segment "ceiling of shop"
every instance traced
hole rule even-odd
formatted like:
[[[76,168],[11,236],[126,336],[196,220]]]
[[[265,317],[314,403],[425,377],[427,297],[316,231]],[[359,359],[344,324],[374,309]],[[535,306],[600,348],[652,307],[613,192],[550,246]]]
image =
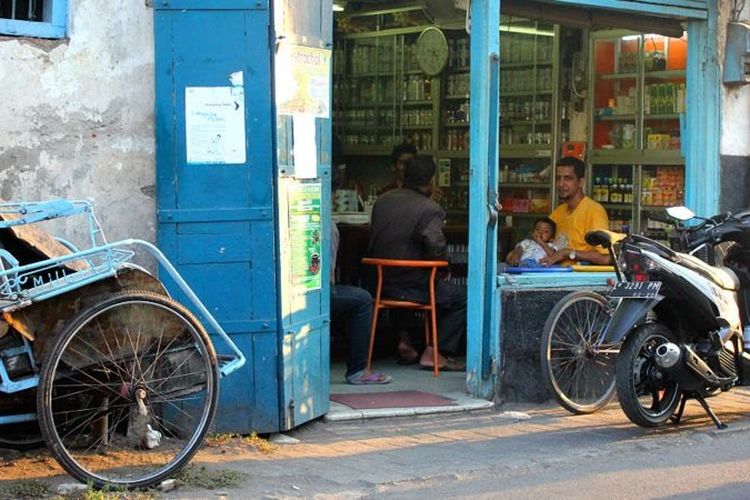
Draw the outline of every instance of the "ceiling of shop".
[[[655,33],[675,37],[681,37],[684,29],[680,21],[661,17],[633,14],[623,15],[619,12],[602,9],[553,4],[546,0],[501,0],[501,14],[522,17],[579,28],[598,29],[629,29],[634,31]],[[434,19],[435,24],[462,23],[466,12],[453,7],[454,2],[449,0],[346,0],[346,13],[355,15],[373,11],[381,11],[393,9],[422,7],[430,19]]]

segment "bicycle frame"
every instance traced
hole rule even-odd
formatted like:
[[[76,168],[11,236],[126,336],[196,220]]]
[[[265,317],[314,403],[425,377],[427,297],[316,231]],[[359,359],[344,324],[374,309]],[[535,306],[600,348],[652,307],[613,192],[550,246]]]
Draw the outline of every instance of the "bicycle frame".
[[[225,377],[242,367],[247,362],[244,355],[167,258],[154,244],[138,239],[125,239],[112,243],[108,243],[90,202],[85,200],[56,200],[43,202],[1,203],[0,214],[4,215],[5,220],[0,220],[0,229],[15,230],[19,227],[60,218],[81,215],[86,216],[88,227],[89,248],[81,251],[68,241],[58,238],[50,241],[65,248],[68,253],[23,265],[9,251],[0,248],[0,314],[5,315],[39,302],[68,293],[98,281],[113,277],[126,268],[141,268],[131,262],[136,253],[132,247],[143,249],[159,263],[206,321],[231,351],[231,358],[221,360],[219,370],[221,377]],[[36,387],[40,381],[36,372],[37,364],[28,338],[21,334],[23,345],[0,351],[6,357],[27,355],[35,374],[19,380],[11,380],[4,364],[0,359],[0,393],[12,393]],[[36,414],[0,416],[0,425],[36,420]]]

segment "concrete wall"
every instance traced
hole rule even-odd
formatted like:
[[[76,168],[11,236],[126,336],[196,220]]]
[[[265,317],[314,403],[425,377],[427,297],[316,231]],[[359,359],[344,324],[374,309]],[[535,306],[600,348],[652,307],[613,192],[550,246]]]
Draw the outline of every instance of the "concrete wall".
[[[722,125],[720,153],[721,181],[720,210],[730,210],[735,211],[740,208],[750,207],[750,85],[736,86],[727,86],[722,84]],[[734,2],[730,0],[720,0],[719,7],[718,37],[720,53],[718,54],[720,64],[723,68],[727,24],[730,20],[731,9]],[[748,4],[740,16],[740,20],[744,22],[750,22],[750,4]]]
[[[92,198],[110,241],[131,235],[153,241],[155,237],[153,110],[154,106],[152,10],[146,7],[143,1],[113,0],[102,2],[91,0],[69,0],[69,38],[64,40],[47,40],[13,37],[0,37],[0,81],[3,87],[0,108],[0,197],[7,200],[41,200],[59,197]],[[60,231],[73,240],[80,233],[68,224]]]

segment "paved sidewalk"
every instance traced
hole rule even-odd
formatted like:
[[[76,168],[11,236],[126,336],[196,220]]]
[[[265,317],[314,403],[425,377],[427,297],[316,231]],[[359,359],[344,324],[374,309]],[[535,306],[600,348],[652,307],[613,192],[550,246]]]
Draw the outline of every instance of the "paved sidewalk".
[[[648,430],[636,427],[625,418],[616,401],[600,413],[574,417],[554,404],[540,405],[507,404],[501,408],[471,412],[339,422],[315,421],[287,433],[293,444],[273,444],[267,449],[257,449],[252,440],[239,437],[215,439],[194,458],[193,467],[203,466],[214,472],[238,471],[247,475],[237,487],[214,490],[183,486],[171,492],[157,495],[166,498],[365,498],[369,497],[420,498],[445,490],[447,497],[462,496],[461,484],[491,484],[491,490],[484,497],[495,498],[512,484],[533,485],[552,481],[571,467],[587,470],[614,464],[617,470],[627,470],[623,456],[639,464],[641,460],[663,461],[672,446],[680,456],[689,456],[692,444],[705,446],[714,439],[747,440],[750,435],[750,391],[738,389],[710,400],[719,417],[731,426],[725,431],[718,431],[696,403],[689,403],[683,425]],[[42,479],[54,487],[69,480],[51,458],[41,451],[38,455],[3,463],[0,489],[12,479]],[[575,490],[565,490],[564,496],[575,496]]]
[[[678,442],[740,431],[750,431],[750,420],[746,416],[750,406],[750,394],[742,389],[710,400],[721,419],[730,425],[729,431],[718,431],[696,403],[689,404],[683,425],[650,430],[637,428],[625,418],[616,402],[595,415],[572,416],[555,405],[507,405],[500,409],[466,413],[325,423],[314,422],[288,433],[297,443],[276,446],[265,455],[237,441],[222,449],[206,449],[198,458],[198,462],[214,467],[242,471],[250,475],[241,487],[222,492],[232,498],[279,498],[320,496],[342,498],[353,498],[390,496],[399,497],[430,484],[451,484],[470,478],[484,477],[501,479],[534,469],[543,474],[545,469],[562,467],[570,463],[612,461],[624,453],[652,452]],[[208,498],[217,495],[205,490],[181,489],[169,496],[175,498]]]

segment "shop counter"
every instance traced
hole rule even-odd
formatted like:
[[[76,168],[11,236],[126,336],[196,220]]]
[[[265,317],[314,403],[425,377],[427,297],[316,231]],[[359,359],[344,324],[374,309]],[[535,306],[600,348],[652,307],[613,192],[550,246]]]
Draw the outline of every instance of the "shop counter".
[[[501,303],[500,326],[500,344],[502,364],[499,396],[506,401],[543,402],[553,398],[541,373],[540,345],[544,325],[551,310],[561,298],[572,291],[585,290],[604,292],[607,287],[607,279],[617,279],[613,271],[592,272],[595,268],[590,268],[585,271],[559,271],[520,273],[499,273],[497,283]]]

